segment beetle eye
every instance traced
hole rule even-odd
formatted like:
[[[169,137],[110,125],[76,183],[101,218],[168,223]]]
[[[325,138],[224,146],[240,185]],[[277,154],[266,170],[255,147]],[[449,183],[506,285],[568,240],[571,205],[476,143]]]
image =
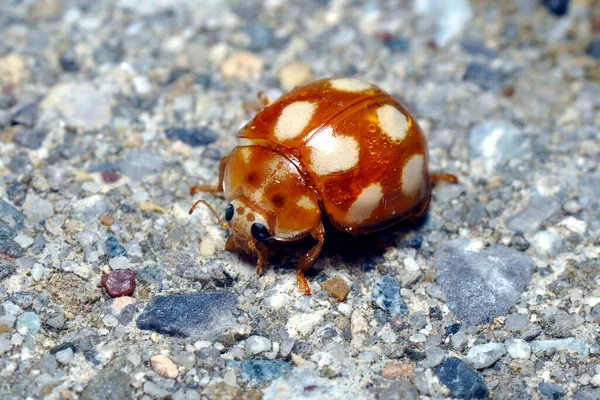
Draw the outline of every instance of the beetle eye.
[[[226,210],[225,215],[225,219],[228,223],[233,218],[234,214],[234,208],[232,204],[229,204],[229,205]]]
[[[271,238],[271,235],[267,229],[263,224],[258,223],[254,223],[251,227],[251,233],[254,238],[259,242],[263,242]]]

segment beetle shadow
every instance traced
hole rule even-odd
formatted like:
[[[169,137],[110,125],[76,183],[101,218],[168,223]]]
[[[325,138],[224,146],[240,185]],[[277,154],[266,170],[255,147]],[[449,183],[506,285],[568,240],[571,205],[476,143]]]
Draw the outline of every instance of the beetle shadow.
[[[306,277],[310,279],[319,275],[323,269],[323,264],[339,269],[352,268],[365,272],[375,269],[378,263],[383,262],[383,256],[390,247],[398,248],[405,247],[420,248],[422,240],[418,231],[426,223],[427,214],[419,218],[408,221],[404,221],[392,226],[369,234],[353,235],[343,232],[335,228],[328,220],[324,220],[325,232],[325,242],[321,253],[314,266],[305,272]],[[300,259],[315,243],[314,239],[308,237],[294,242],[276,242],[269,245],[270,257],[269,265],[276,270],[288,271],[295,269]]]

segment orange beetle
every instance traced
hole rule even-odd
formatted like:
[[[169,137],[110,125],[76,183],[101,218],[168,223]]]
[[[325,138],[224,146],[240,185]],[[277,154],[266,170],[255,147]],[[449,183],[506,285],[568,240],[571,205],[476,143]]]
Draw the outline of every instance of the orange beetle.
[[[342,78],[320,80],[295,89],[264,108],[238,133],[238,137],[248,140],[251,144],[234,148],[232,152],[221,160],[218,187],[194,186],[191,194],[199,191],[222,192],[229,203],[221,227],[232,230],[225,247],[229,250],[239,249],[257,254],[257,274],[268,261],[267,244],[270,240],[294,241],[310,235],[317,241],[301,259],[297,267],[298,289],[310,295],[310,288],[303,274],[315,261],[323,247],[325,232],[322,221],[324,213],[336,228],[350,234],[365,234],[386,228],[403,220],[419,217],[425,212],[429,203],[432,181],[439,180],[457,181],[454,176],[446,174],[429,177],[427,166],[428,156],[426,140],[416,120],[400,102],[374,85],[355,79]],[[198,203],[209,204],[199,199],[190,210],[190,215]]]

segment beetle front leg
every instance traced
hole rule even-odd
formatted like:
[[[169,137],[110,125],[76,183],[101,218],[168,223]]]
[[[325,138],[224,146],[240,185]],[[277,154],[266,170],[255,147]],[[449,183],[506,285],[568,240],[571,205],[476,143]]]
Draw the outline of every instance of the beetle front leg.
[[[303,291],[307,295],[311,295],[310,287],[305,277],[304,272],[312,266],[322,250],[324,242],[325,232],[322,221],[317,228],[311,233],[312,236],[317,242],[301,259],[297,267],[297,280],[298,290]]]
[[[256,271],[257,275],[261,274],[263,266],[265,266],[268,262],[268,248],[262,243],[257,242],[253,241],[249,241],[247,245],[248,249],[253,252],[257,255],[257,264]]]
[[[212,194],[216,194],[223,193],[223,189],[224,175],[226,164],[227,164],[228,156],[224,156],[226,157],[222,157],[219,163],[219,178],[218,182],[217,187],[215,187],[208,185],[195,185],[190,188],[190,195],[193,196],[198,193],[203,192],[207,192]]]

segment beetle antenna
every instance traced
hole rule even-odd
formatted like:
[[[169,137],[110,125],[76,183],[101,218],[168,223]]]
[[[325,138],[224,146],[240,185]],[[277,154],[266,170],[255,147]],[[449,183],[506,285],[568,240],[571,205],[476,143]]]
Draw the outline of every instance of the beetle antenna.
[[[208,208],[213,214],[216,217],[221,228],[226,230],[230,228],[229,224],[223,221],[218,215],[218,214],[212,206],[206,201],[202,199],[198,199],[192,206],[189,211],[189,215],[192,215],[198,204],[202,203],[203,204],[207,206]]]

